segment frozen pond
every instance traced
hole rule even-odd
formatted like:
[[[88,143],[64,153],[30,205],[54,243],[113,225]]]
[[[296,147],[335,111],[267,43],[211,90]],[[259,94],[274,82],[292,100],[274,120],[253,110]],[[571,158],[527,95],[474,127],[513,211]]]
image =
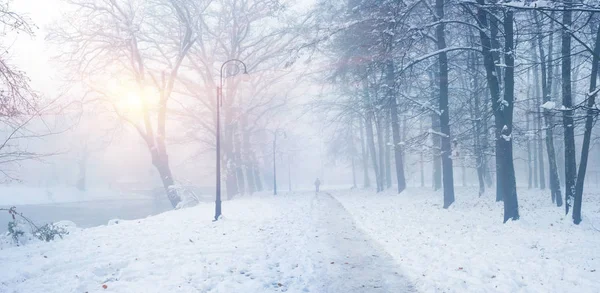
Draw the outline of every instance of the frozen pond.
[[[76,223],[78,227],[90,227],[107,224],[110,219],[120,219],[129,220],[143,218],[151,215],[155,215],[172,209],[170,203],[164,196],[160,198],[107,200],[67,203],[60,203],[33,205],[23,205],[17,206],[17,211],[38,224],[68,220]],[[7,230],[7,226],[11,218],[7,212],[3,211],[0,215],[0,231],[3,232]],[[0,208],[10,208],[7,206],[0,206]]]

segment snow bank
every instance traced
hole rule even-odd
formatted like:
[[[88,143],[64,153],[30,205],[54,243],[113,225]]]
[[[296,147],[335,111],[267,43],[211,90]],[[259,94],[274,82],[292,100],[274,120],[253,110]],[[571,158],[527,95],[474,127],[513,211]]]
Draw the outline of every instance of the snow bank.
[[[400,263],[419,291],[426,292],[600,292],[600,229],[600,214],[599,193],[585,194],[583,207],[584,221],[580,226],[572,225],[571,215],[564,217],[564,207],[559,208],[552,205],[549,192],[519,190],[520,211],[521,217],[519,221],[502,224],[502,203],[496,203],[491,193],[478,198],[476,189],[457,189],[456,202],[447,210],[442,209],[442,194],[431,192],[426,189],[411,189],[399,195],[359,191],[334,193],[336,197],[353,216],[359,227],[376,240]]]
[[[0,250],[0,262],[7,268],[0,271],[0,292],[26,293],[101,292],[161,292],[299,292],[411,292],[412,288],[396,267],[390,256],[369,245],[373,241],[362,238],[363,234],[356,228],[349,214],[332,198],[310,192],[305,194],[243,197],[223,202],[223,219],[212,223],[214,208],[213,204],[201,203],[196,207],[171,211],[141,220],[120,220],[118,225],[104,226],[81,230],[58,241],[47,243],[33,243],[27,246]]]

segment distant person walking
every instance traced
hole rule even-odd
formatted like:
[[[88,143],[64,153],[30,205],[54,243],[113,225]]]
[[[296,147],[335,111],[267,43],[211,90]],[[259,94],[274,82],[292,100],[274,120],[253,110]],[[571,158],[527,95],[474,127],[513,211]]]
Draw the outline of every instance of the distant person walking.
[[[315,184],[316,191],[318,194],[319,190],[319,186],[320,188],[321,183],[319,179],[320,178],[317,178],[314,184]]]

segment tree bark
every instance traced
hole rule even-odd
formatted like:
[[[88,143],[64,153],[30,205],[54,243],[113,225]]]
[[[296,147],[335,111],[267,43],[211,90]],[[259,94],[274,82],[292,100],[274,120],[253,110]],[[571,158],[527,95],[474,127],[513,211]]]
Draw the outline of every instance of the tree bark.
[[[542,120],[541,111],[539,111],[541,103],[540,94],[540,79],[538,69],[538,65],[533,66],[534,81],[534,91],[535,97],[534,101],[535,107],[535,118],[533,122],[536,129],[535,136],[537,155],[539,167],[538,166],[539,174],[539,186],[543,191],[546,187],[546,183],[544,161],[543,157],[542,134],[542,126],[541,122]],[[537,49],[536,51],[534,42],[532,40],[531,45],[531,50],[533,54],[533,60],[539,59],[537,58]]]
[[[360,124],[359,127],[360,131],[361,149],[363,168],[363,187],[365,188],[369,188],[370,186],[370,181],[368,169],[368,150],[365,146],[364,128],[363,124],[364,124],[362,119],[359,119]]]
[[[527,149],[528,181],[528,189],[531,189],[533,186],[533,178],[532,157],[531,136],[533,132],[531,128],[530,117],[529,113],[526,112],[526,131]],[[530,86],[527,86],[527,109],[531,109],[531,103]],[[530,70],[527,73],[527,85],[531,85],[530,78]],[[537,181],[536,184],[537,186]]]
[[[384,122],[385,131],[384,136],[385,157],[384,161],[385,161],[386,186],[386,188],[391,188],[392,184],[391,171],[391,156],[390,133],[390,127],[391,115],[391,111],[386,111]]]
[[[514,59],[513,52],[514,48],[513,39],[513,13],[507,10],[504,15],[505,47],[505,59],[506,67],[504,71],[505,75],[505,83],[504,98],[500,99],[500,89],[495,67],[494,58],[492,52],[492,41],[486,33],[488,24],[487,17],[487,12],[483,7],[485,4],[485,0],[476,0],[479,5],[477,9],[477,17],[481,26],[480,35],[484,63],[495,121],[496,147],[497,195],[495,199],[504,201],[504,223],[509,219],[517,220],[519,217],[512,149],[512,119],[514,96]]]
[[[420,185],[421,187],[425,187],[425,183],[424,164],[424,158],[423,149],[421,146],[419,154],[420,156],[419,162],[420,168]],[[419,130],[420,134],[424,133],[422,117],[419,117]]]
[[[571,63],[571,37],[570,32],[563,28],[562,31],[562,46],[561,50],[562,60],[561,64],[562,72],[562,100],[564,107],[568,109],[563,112],[564,143],[565,163],[565,186],[566,191],[565,198],[565,210],[568,215],[570,206],[573,204],[573,199],[575,195],[576,166],[574,128],[573,114],[572,105],[571,72],[572,68]],[[566,8],[563,12],[563,25],[570,28],[572,24],[572,16],[569,8],[571,0],[564,0]]]
[[[516,190],[516,182],[513,159],[512,133],[513,121],[514,95],[514,36],[513,32],[514,20],[513,11],[507,10],[504,14],[505,49],[504,56],[506,65],[505,69],[504,88],[504,100],[507,105],[500,107],[505,124],[501,131],[502,139],[498,138],[505,154],[504,163],[505,178],[504,182],[507,186],[503,196],[504,202],[504,223],[510,219],[515,220],[519,219],[517,191]]]
[[[436,191],[442,188],[442,166],[440,152],[441,154],[441,139],[439,135],[434,134],[431,135],[432,143],[432,155],[433,189]],[[437,91],[433,90],[437,88],[434,81],[438,80],[438,76],[437,71],[433,70],[435,73],[430,72],[430,77],[429,75],[431,81],[430,86],[432,90],[432,100],[438,99]],[[439,117],[436,113],[432,112],[431,115],[432,130],[436,133],[440,133],[440,122]]]
[[[377,188],[377,192],[382,191],[381,184],[381,180],[378,166],[377,161],[377,156],[373,130],[372,119],[373,114],[368,112],[367,117],[365,122],[367,139],[369,147],[370,152],[370,156],[372,160],[373,168],[374,169]]]
[[[482,130],[481,126],[482,122],[482,113],[480,97],[477,91],[479,88],[479,78],[476,69],[478,59],[475,52],[469,52],[469,72],[472,72],[471,82],[473,106],[471,112],[471,118],[473,122],[473,129],[474,133],[473,140],[473,144],[476,160],[476,168],[478,177],[479,189],[479,196],[484,195],[486,186],[484,181],[485,173],[485,157],[484,150],[482,147],[482,140],[486,140],[488,138],[482,137]],[[471,43],[475,43],[472,40]]]
[[[400,193],[406,188],[406,182],[404,170],[404,159],[401,146],[401,142],[397,100],[395,92],[395,77],[394,70],[395,66],[393,60],[388,60],[386,66],[386,73],[388,89],[388,100],[391,118],[392,134],[393,147],[394,155],[397,184],[397,192]]]
[[[380,185],[380,189],[382,192],[385,188],[385,182],[386,178],[385,177],[386,173],[385,166],[386,165],[385,158],[385,144],[384,135],[383,131],[385,126],[383,125],[385,120],[382,116],[386,114],[382,114],[375,122],[377,134],[378,151],[379,157],[379,163]]]
[[[597,30],[594,50],[594,54],[592,58],[592,64],[589,89],[589,93],[587,99],[587,114],[585,124],[584,137],[582,146],[580,162],[575,189],[573,211],[573,220],[575,224],[579,224],[581,221],[582,196],[583,192],[590,146],[592,130],[595,116],[594,114],[595,100],[597,93],[598,64],[600,61],[598,57],[600,54],[600,24]]]
[[[439,76],[439,111],[441,112],[440,119],[440,129],[442,134],[441,141],[442,164],[444,197],[444,208],[448,208],[454,201],[454,192],[453,171],[451,153],[452,155],[450,132],[449,116],[448,97],[449,80],[448,79],[448,60],[446,51],[438,54]],[[436,27],[437,49],[442,50],[446,48],[445,35],[445,24],[440,20],[444,20],[444,5],[445,0],[436,0],[436,21],[440,21]]]
[[[544,124],[545,132],[545,139],[548,158],[549,178],[552,202],[557,204],[558,207],[562,206],[562,199],[560,181],[558,171],[554,144],[553,119],[549,109],[543,109]],[[552,92],[553,70],[552,62],[553,54],[553,22],[551,22],[550,31],[552,32],[549,38],[547,62],[543,44],[542,25],[539,20],[537,13],[534,10],[534,17],[536,21],[538,32],[537,42],[538,46],[542,79],[542,94],[544,103],[551,101]],[[552,18],[554,13],[552,12]]]

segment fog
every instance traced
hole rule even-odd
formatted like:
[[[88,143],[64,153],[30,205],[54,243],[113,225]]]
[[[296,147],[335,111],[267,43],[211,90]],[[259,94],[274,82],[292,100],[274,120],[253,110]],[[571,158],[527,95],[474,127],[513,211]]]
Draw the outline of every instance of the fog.
[[[0,262],[8,268],[0,271],[0,292],[32,293],[107,292],[600,292],[596,271],[600,265],[598,226],[600,219],[600,133],[597,126],[600,67],[600,5],[594,1],[507,0],[503,1],[377,0],[0,0]]]

